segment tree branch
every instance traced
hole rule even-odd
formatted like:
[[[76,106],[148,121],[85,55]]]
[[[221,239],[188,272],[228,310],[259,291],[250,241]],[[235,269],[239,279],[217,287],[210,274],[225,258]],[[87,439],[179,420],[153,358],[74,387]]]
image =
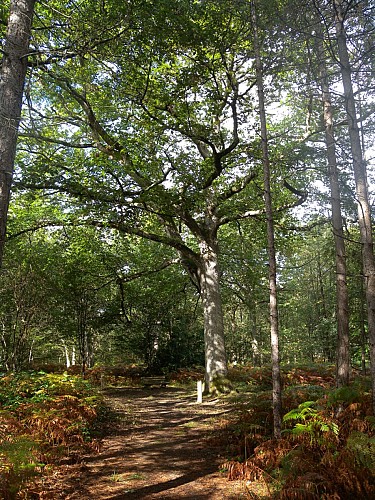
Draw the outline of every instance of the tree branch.
[[[117,275],[117,279],[123,283],[127,283],[135,280],[140,278],[144,276],[148,276],[159,272],[171,266],[172,265],[179,263],[181,261],[178,259],[172,259],[163,262],[157,267],[152,269],[148,269],[127,275]]]
[[[218,198],[218,202],[222,202],[229,199],[233,196],[239,193],[244,190],[249,183],[255,178],[256,178],[257,174],[253,172],[243,178],[240,183],[236,186],[236,185],[231,186],[227,191],[221,194]]]
[[[286,204],[274,209],[274,213],[279,213],[292,208],[299,206],[305,202],[308,196],[308,192],[298,190],[286,182],[288,181],[284,181],[284,185],[294,194],[298,196],[298,198],[296,201]],[[264,209],[245,212],[244,213],[226,217],[222,217],[219,221],[218,225],[221,226],[226,224],[230,222],[234,222],[240,220],[259,216],[266,215],[265,207]]]
[[[95,147],[93,143],[78,143],[66,141],[45,136],[28,132],[20,132],[18,137],[28,138],[32,138],[41,141],[54,144],[61,145],[67,147],[79,149],[91,148]]]

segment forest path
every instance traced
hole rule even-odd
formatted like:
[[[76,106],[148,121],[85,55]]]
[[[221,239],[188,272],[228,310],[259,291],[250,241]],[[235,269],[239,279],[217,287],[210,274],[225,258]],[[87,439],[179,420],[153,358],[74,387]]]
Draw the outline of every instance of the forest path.
[[[240,482],[228,482],[225,474],[219,472],[220,464],[224,459],[220,448],[207,441],[207,434],[217,428],[231,409],[227,402],[219,400],[212,400],[197,404],[196,396],[181,389],[167,387],[162,389],[122,388],[106,389],[104,393],[106,400],[119,417],[110,434],[105,437],[99,454],[85,456],[81,464],[72,466],[66,466],[65,478],[54,478],[63,481],[60,498],[86,500],[123,499],[184,499],[189,500],[250,498],[246,492],[245,484]]]

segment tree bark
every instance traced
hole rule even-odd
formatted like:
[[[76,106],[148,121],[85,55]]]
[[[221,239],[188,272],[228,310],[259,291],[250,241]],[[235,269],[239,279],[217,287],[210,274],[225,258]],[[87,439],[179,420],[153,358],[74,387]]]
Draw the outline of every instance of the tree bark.
[[[366,300],[365,297],[365,291],[363,286],[363,282],[361,279],[360,288],[361,291],[360,296],[359,305],[360,309],[359,313],[360,331],[361,353],[361,371],[363,375],[366,375],[366,349],[367,341],[365,325],[365,316],[364,305]]]
[[[64,341],[62,344],[65,356],[66,363],[66,367],[68,370],[72,364],[70,359],[68,347]]]
[[[228,389],[227,372],[227,362],[225,344],[224,326],[220,284],[220,274],[218,258],[219,248],[217,233],[219,227],[215,204],[212,200],[212,193],[208,188],[204,222],[198,224],[185,213],[183,217],[189,228],[199,243],[199,252],[194,252],[183,244],[178,250],[180,257],[181,263],[190,276],[192,281],[199,291],[203,306],[204,324],[205,358],[205,392],[224,392]],[[168,236],[177,240],[182,238],[173,224],[164,222]]]
[[[200,264],[198,272],[204,315],[205,362],[206,368],[205,383],[206,381],[206,391],[211,392],[215,390],[223,390],[226,383],[224,380],[227,376],[227,363],[224,336],[224,330],[223,315],[220,288],[220,278],[218,258],[218,243],[215,236],[200,241]]]
[[[253,39],[255,56],[257,84],[261,130],[262,152],[264,187],[264,194],[267,224],[267,233],[269,268],[269,286],[270,300],[269,304],[270,320],[271,350],[272,374],[273,389],[272,393],[273,399],[273,407],[274,435],[277,440],[281,437],[282,408],[281,391],[281,381],[279,347],[279,328],[277,298],[277,268],[275,246],[274,225],[272,199],[270,177],[270,164],[268,146],[268,140],[263,79],[263,67],[260,52],[256,11],[255,4],[256,3],[252,2],[252,18],[254,33]]]
[[[347,279],[345,242],[344,238],[343,223],[341,211],[341,202],[335,140],[334,135],[332,106],[328,75],[326,64],[322,30],[319,31],[317,39],[318,47],[319,69],[321,85],[326,148],[331,199],[332,223],[335,245],[336,277],[336,305],[337,327],[337,348],[336,371],[336,384],[338,388],[349,384],[350,373],[349,326],[349,313]]]
[[[27,68],[27,59],[35,0],[10,0],[10,11],[0,72],[0,268],[2,264],[6,232],[6,225],[11,189],[17,140],[21,111],[24,85]]]
[[[336,25],[336,35],[341,74],[343,83],[349,134],[353,163],[352,161],[355,183],[358,208],[358,217],[363,256],[363,270],[366,287],[366,294],[368,325],[368,330],[370,350],[370,358],[372,385],[373,411],[375,414],[375,264],[374,257],[372,228],[370,206],[367,186],[366,167],[362,153],[360,134],[357,121],[356,105],[354,95],[352,81],[352,73],[344,23],[345,17],[342,0],[334,0],[335,17]]]

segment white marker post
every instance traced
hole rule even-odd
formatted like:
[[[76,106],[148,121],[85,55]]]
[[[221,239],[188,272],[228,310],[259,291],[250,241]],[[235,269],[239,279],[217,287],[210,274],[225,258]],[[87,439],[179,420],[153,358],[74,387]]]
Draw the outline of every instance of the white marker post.
[[[203,384],[202,380],[198,380],[200,381],[197,381],[197,403],[202,403],[203,399]]]

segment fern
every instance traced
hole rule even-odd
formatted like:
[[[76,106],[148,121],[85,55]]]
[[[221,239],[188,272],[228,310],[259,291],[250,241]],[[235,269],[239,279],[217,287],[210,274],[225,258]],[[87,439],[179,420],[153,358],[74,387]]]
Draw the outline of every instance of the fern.
[[[306,401],[286,414],[283,419],[284,422],[301,420],[304,423],[297,422],[292,429],[286,429],[281,432],[288,433],[296,437],[303,436],[308,436],[310,439],[310,444],[326,445],[331,444],[327,438],[329,434],[330,434],[337,438],[339,431],[339,426],[334,422],[329,420],[318,410],[314,407],[317,403],[313,401]]]
[[[365,421],[368,422],[372,431],[375,431],[375,416],[372,416],[370,415],[365,417]]]
[[[346,447],[354,454],[356,463],[360,466],[365,467],[370,470],[375,470],[375,437],[369,437],[368,435],[358,431],[355,431],[350,434],[347,440]]]
[[[283,418],[284,422],[292,420],[304,420],[308,417],[315,416],[318,412],[313,406],[317,405],[315,401],[307,401],[300,404],[297,408],[293,409],[286,414]]]
[[[16,498],[16,494],[21,488],[23,483],[35,476],[44,465],[37,460],[36,456],[39,450],[39,444],[27,435],[20,435],[0,442],[0,497],[3,493],[4,498]]]
[[[361,391],[359,385],[352,385],[348,386],[344,386],[336,389],[332,391],[328,394],[328,398],[327,407],[334,407],[340,404],[349,404],[360,401],[361,395]]]

